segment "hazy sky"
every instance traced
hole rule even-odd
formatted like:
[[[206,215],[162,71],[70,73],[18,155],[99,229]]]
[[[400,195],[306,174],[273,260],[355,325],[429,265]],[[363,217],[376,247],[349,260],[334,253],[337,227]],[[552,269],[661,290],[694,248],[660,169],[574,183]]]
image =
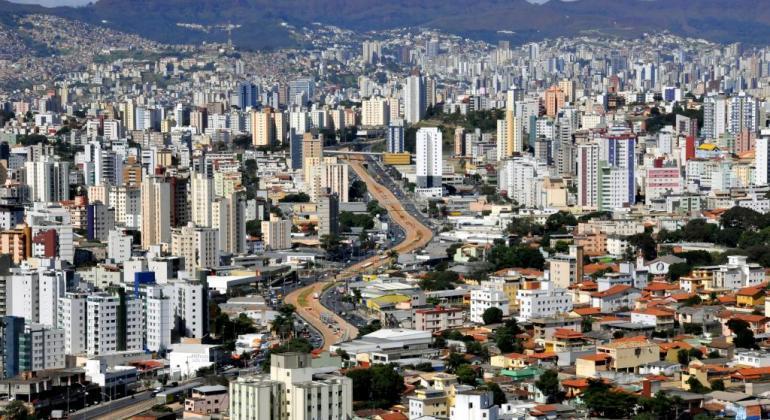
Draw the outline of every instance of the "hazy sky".
[[[91,1],[96,1],[94,0],[8,0],[15,3],[30,4],[39,4],[43,6],[49,7],[64,6],[79,6],[87,4]]]
[[[43,6],[49,7],[64,6],[81,6],[87,4],[92,1],[94,2],[97,0],[9,0],[14,3],[31,4],[39,4]],[[549,0],[526,0],[532,3],[544,3]]]

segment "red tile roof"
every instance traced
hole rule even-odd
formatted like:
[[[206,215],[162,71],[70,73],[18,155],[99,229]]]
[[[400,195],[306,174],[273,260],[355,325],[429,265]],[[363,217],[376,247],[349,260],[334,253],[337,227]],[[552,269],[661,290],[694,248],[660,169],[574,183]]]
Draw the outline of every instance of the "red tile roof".
[[[628,285],[614,285],[608,289],[601,292],[597,292],[591,293],[591,297],[602,298],[612,296],[626,292],[626,291],[632,287]]]

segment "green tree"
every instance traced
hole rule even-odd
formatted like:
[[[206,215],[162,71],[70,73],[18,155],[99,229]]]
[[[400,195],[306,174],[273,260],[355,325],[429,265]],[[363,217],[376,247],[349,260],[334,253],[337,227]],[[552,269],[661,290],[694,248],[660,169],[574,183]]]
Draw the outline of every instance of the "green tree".
[[[366,183],[360,180],[355,180],[350,184],[349,191],[349,201],[363,201],[366,197],[367,191],[367,187]]]
[[[452,352],[447,358],[446,363],[447,369],[451,372],[456,372],[459,368],[459,367],[468,364],[464,357],[462,353]]]
[[[507,403],[507,398],[505,394],[497,383],[493,382],[487,382],[479,389],[484,389],[490,391],[492,391],[493,395],[493,404],[500,406]]]
[[[683,263],[675,263],[670,265],[668,273],[672,281],[676,281],[680,278],[689,274],[691,270],[691,266],[687,262]]]
[[[547,370],[541,374],[534,384],[546,397],[548,403],[560,402],[563,396],[560,387],[560,383],[558,379],[558,372],[555,370]]]
[[[629,237],[628,240],[629,244],[636,248],[641,250],[643,257],[647,260],[652,260],[657,258],[657,245],[655,241],[650,234],[645,232],[645,233],[636,234]]]
[[[310,197],[304,192],[301,192],[296,194],[288,194],[278,201],[280,202],[285,203],[304,203],[310,201]]]
[[[548,217],[544,226],[544,230],[548,233],[552,234],[555,233],[565,233],[568,231],[568,227],[573,227],[578,224],[577,220],[574,215],[564,211],[560,211],[555,213]]]
[[[4,418],[10,420],[24,420],[34,418],[28,414],[29,412],[25,404],[20,400],[13,400],[8,404],[2,412]]]
[[[502,310],[496,307],[491,307],[486,309],[482,315],[483,320],[485,325],[495,324],[502,322],[503,314]]]
[[[351,369],[346,374],[353,382],[353,397],[354,401],[365,402],[365,407],[385,408],[392,405],[400,400],[400,396],[405,388],[403,377],[398,372],[395,365],[391,364],[387,365],[375,365],[367,369]]]
[[[630,418],[635,411],[638,400],[638,396],[622,392],[615,392],[611,390],[610,386],[599,379],[590,378],[588,381],[588,388],[582,393],[582,398],[591,415],[607,418]]]
[[[477,375],[475,370],[468,364],[463,364],[458,367],[455,372],[457,376],[458,382],[462,384],[472,385],[476,385],[477,381]]]
[[[736,335],[733,342],[737,348],[744,348],[753,349],[758,347],[755,341],[754,335],[750,328],[748,322],[740,319],[732,319],[727,322],[728,328]]]
[[[691,376],[687,381],[688,386],[690,387],[690,391],[696,393],[705,393],[709,391],[709,388],[704,386],[695,376]]]
[[[725,385],[723,380],[721,379],[717,379],[713,381],[711,381],[711,390],[716,391],[724,391],[725,389]]]

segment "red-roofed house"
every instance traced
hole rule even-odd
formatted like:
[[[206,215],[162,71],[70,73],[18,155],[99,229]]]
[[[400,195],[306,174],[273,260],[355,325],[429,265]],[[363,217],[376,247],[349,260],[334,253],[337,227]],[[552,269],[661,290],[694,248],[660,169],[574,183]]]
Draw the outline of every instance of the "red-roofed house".
[[[636,310],[631,312],[631,322],[645,325],[654,326],[655,328],[660,330],[672,328],[674,326],[675,316],[675,312],[661,308],[654,307],[641,310]]]
[[[597,308],[603,313],[611,313],[623,310],[629,309],[634,306],[635,301],[642,297],[639,290],[627,285],[615,285],[604,291],[600,292],[595,292],[591,294],[591,306]]]

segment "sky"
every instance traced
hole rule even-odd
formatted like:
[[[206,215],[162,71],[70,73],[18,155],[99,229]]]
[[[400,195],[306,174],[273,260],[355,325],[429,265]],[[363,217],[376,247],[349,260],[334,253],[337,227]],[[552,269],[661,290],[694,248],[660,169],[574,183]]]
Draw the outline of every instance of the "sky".
[[[14,3],[29,4],[38,4],[46,7],[67,6],[80,6],[85,5],[94,0],[8,0]]]

